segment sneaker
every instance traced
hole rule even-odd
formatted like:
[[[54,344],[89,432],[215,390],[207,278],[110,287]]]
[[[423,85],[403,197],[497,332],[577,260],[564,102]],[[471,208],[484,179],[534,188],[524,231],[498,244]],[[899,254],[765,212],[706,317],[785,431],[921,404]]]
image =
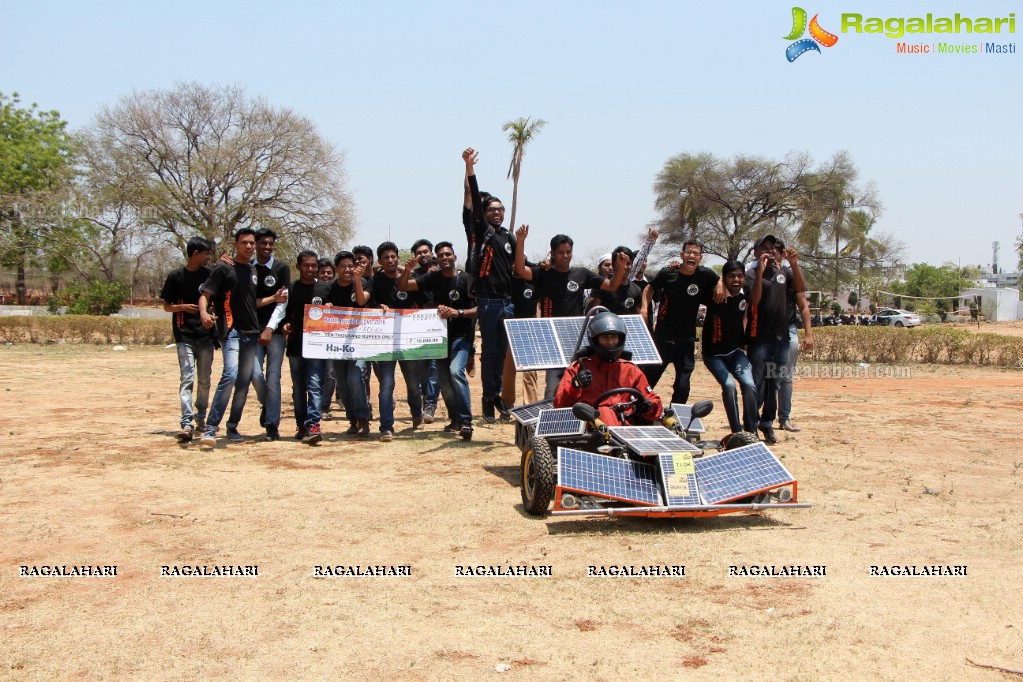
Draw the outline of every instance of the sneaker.
[[[359,433],[360,427],[357,419],[350,422],[349,428],[345,432],[346,435],[355,435]]]
[[[226,432],[227,437],[229,441],[237,443],[245,442],[246,438],[239,433],[236,428],[228,428]]]
[[[500,412],[502,417],[506,418],[510,416],[510,409],[505,403],[503,399],[499,396],[495,396],[492,400],[495,408]]]
[[[496,423],[494,399],[485,397],[482,398],[482,416],[486,422],[491,424]]]
[[[781,428],[786,431],[791,432],[799,432],[802,430],[789,420],[786,420],[780,424]]]
[[[412,430],[415,430],[419,428],[423,425],[424,419],[423,415],[417,415],[419,416],[412,415]]]
[[[326,410],[321,412],[321,421],[330,421],[335,420],[331,410]]]
[[[193,439],[193,428],[190,426],[186,426],[181,429],[176,435],[177,440],[182,443],[189,442]]]
[[[452,421],[444,427],[443,427],[442,431],[448,433],[455,433],[459,432],[459,427],[456,423]]]
[[[368,437],[370,433],[370,423],[369,419],[360,419],[356,421],[358,426],[358,431],[357,435],[361,438]]]
[[[266,428],[266,408],[265,404],[261,405],[259,420],[259,424],[261,428]]]
[[[307,433],[307,428],[303,425],[298,426],[298,427],[294,437],[295,440],[303,440]]]
[[[393,431],[387,429],[381,430],[380,441],[383,442],[391,442],[393,439]]]
[[[204,447],[214,447],[216,444],[216,437],[215,432],[211,430],[206,430],[199,443]]]
[[[423,419],[424,424],[430,424],[434,423],[435,419],[436,405],[427,405],[424,410]]]
[[[195,432],[204,433],[206,429],[206,424],[205,417],[195,417]]]
[[[319,443],[322,439],[322,437],[319,424],[314,424],[306,427],[306,434],[303,439],[303,442],[307,444],[314,444]]]
[[[468,441],[472,439],[473,430],[470,424],[465,424],[460,428],[459,433],[460,437],[464,440]]]
[[[265,440],[269,442],[273,441],[277,441],[280,439],[280,435],[278,427],[274,425],[268,425],[266,428]]]

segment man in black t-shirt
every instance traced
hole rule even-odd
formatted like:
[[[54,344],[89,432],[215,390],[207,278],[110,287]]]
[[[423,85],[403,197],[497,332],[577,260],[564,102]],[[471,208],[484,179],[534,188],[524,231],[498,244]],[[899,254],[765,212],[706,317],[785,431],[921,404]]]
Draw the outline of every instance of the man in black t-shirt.
[[[174,270],[168,275],[161,293],[165,311],[172,313],[173,333],[177,350],[180,377],[179,394],[181,409],[180,430],[176,437],[182,442],[192,441],[193,435],[193,417],[195,422],[194,430],[204,431],[209,395],[214,348],[213,344],[214,336],[212,331],[203,327],[199,314],[200,286],[208,279],[210,272],[208,265],[212,249],[211,242],[201,237],[193,237],[186,245],[187,262],[184,267]],[[195,392],[194,412],[192,404],[194,386]]]
[[[288,300],[282,314],[278,308],[269,322],[269,328],[276,329],[282,319],[287,321],[281,328],[287,336],[287,353],[293,388],[294,413],[297,425],[296,439],[300,439],[309,444],[317,444],[322,438],[320,426],[321,408],[321,389],[326,360],[319,358],[305,358],[302,354],[304,319],[306,305],[323,306],[326,302],[332,285],[318,280],[318,258],[316,252],[305,250],[298,254],[296,263],[301,277],[289,287]]]
[[[371,415],[365,377],[368,363],[363,360],[350,360],[336,359],[331,361],[341,401],[350,424],[346,434],[367,437],[370,432],[369,422]],[[333,282],[325,302],[334,307],[357,308],[371,307],[372,281],[364,278],[365,268],[363,263],[357,263],[357,256],[352,251],[340,251],[334,259],[338,278]]]
[[[435,360],[429,360],[427,364],[427,369],[422,379],[421,390],[424,400],[424,411],[423,415],[424,423],[429,424],[433,423],[439,395],[439,384],[437,364]],[[439,268],[434,254],[434,248],[429,239],[421,238],[412,244],[412,253],[417,263],[411,275],[419,277]],[[424,291],[424,300],[421,307],[426,308],[435,308],[437,304],[432,300],[430,291]]]
[[[653,338],[662,360],[662,365],[644,365],[644,371],[652,386],[656,386],[668,364],[674,365],[675,375],[671,403],[686,404],[690,393],[690,379],[695,366],[696,322],[700,305],[711,301],[720,277],[714,271],[700,265],[703,249],[700,243],[688,240],[683,246],[681,254],[681,264],[677,269],[670,267],[661,270],[650,285],[643,289],[643,308],[647,309],[655,299],[659,304],[654,325]]]
[[[257,300],[257,315],[260,323],[261,335],[253,369],[252,384],[261,407],[260,416],[260,426],[265,427],[268,441],[279,439],[278,428],[281,416],[281,373],[286,341],[279,327],[267,333],[268,323],[277,304],[281,303],[281,296],[277,295],[279,291],[286,291],[290,281],[290,269],[287,264],[274,258],[273,253],[277,236],[274,231],[264,228],[257,231],[255,265],[257,276],[256,296]],[[265,377],[263,368],[264,360],[266,364]]]
[[[757,394],[750,363],[743,349],[745,345],[745,324],[748,301],[744,290],[745,276],[743,264],[736,260],[726,262],[722,270],[727,296],[723,303],[708,302],[701,343],[704,364],[722,387],[722,398],[731,432],[746,431],[755,434],[757,427]],[[741,388],[743,409],[741,422],[736,395],[736,381]]]
[[[260,330],[256,307],[256,273],[252,260],[255,250],[255,230],[241,227],[235,234],[235,256],[233,264],[218,263],[201,289],[199,312],[203,326],[208,329],[216,327],[221,342],[224,368],[213,398],[201,444],[207,448],[216,445],[216,433],[230,401],[230,412],[227,424],[227,437],[232,442],[245,442],[237,430],[244,408],[251,379]],[[206,311],[211,300],[217,313],[215,318]]]
[[[449,416],[450,423],[443,430],[451,432],[457,431],[464,440],[471,440],[473,434],[471,403],[468,379],[465,370],[475,334],[474,321],[476,310],[468,292],[468,277],[455,268],[456,258],[452,243],[444,241],[437,244],[436,255],[440,269],[428,272],[411,279],[403,272],[399,285],[404,289],[429,293],[441,318],[448,321],[448,357],[437,360],[440,388]]]
[[[525,259],[525,245],[529,232],[529,225],[522,225],[516,231],[515,270],[524,280],[533,282],[541,299],[540,317],[578,317],[584,314],[584,289],[594,289],[594,295],[613,292],[623,281],[627,272],[624,256],[620,257],[614,279],[607,280],[586,268],[571,266],[574,243],[569,236],[561,234],[554,236],[550,242],[552,268],[548,270],[527,265]],[[545,399],[553,399],[565,371],[564,367],[546,370],[546,382]]]
[[[591,293],[592,305],[601,305],[605,307],[611,312],[619,316],[639,314],[642,306],[642,287],[630,277],[625,277],[617,289],[610,291],[604,291],[596,290]],[[620,253],[625,255],[624,268],[627,273],[631,273],[635,252],[624,246],[618,246],[612,253],[613,263],[621,260]]]

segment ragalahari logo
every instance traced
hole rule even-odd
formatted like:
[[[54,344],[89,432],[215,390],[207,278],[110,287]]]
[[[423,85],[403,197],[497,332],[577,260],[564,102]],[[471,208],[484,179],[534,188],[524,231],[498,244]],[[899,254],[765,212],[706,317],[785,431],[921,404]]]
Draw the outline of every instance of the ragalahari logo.
[[[805,10],[799,7],[792,7],[792,30],[784,39],[797,41],[788,46],[785,52],[788,61],[793,62],[804,53],[811,50],[821,52],[818,44],[828,47],[834,46],[838,40],[837,36],[821,28],[818,22],[819,15],[815,14],[809,23],[809,33],[811,38],[800,38],[807,29],[807,14]]]

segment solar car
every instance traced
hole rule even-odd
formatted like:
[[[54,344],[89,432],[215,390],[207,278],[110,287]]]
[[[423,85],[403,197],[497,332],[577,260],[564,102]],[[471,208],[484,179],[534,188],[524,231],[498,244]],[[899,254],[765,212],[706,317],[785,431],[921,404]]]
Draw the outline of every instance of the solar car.
[[[700,419],[710,413],[713,403],[705,400],[691,406],[671,405],[660,424],[641,423],[630,415],[643,394],[624,386],[607,392],[590,404],[578,403],[571,408],[555,408],[550,400],[514,408],[511,412],[516,422],[516,444],[521,452],[520,468],[523,506],[531,515],[613,515],[659,517],[699,517],[764,509],[791,509],[811,506],[798,501],[798,482],[765,445],[749,433],[732,434],[724,443],[698,440],[704,431]],[[565,367],[585,349],[586,327],[597,308],[585,317],[506,320],[513,357],[517,370]],[[640,316],[622,316],[628,330],[625,347],[637,364],[661,361],[652,340]],[[599,421],[596,406],[609,395],[618,392],[630,394],[631,399],[617,406],[625,426],[606,426]]]

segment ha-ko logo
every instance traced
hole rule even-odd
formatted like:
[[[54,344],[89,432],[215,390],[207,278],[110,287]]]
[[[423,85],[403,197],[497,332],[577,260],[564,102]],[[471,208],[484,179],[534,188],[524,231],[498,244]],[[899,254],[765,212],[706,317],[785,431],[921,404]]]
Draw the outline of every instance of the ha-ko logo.
[[[792,29],[784,40],[796,40],[786,48],[785,54],[788,61],[793,62],[801,55],[811,50],[820,53],[820,45],[827,47],[833,47],[838,41],[838,37],[822,28],[818,22],[818,14],[815,14],[807,25],[807,12],[799,7],[792,7]],[[811,38],[801,38],[808,29]]]

